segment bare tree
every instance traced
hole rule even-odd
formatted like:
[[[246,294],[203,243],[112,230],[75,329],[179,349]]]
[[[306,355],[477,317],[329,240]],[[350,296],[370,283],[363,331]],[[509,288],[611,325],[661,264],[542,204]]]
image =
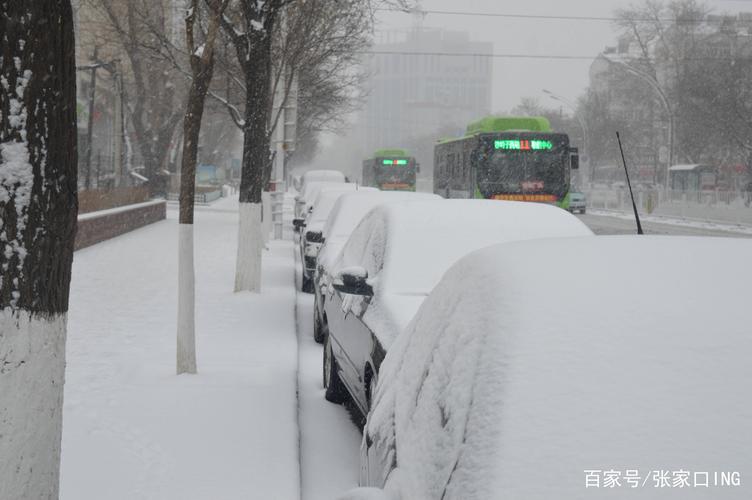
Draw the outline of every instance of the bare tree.
[[[0,167],[0,355],[0,499],[58,498],[67,309],[77,210],[77,162],[74,36],[70,0],[0,2]]]
[[[242,84],[245,88],[244,111],[242,122],[244,141],[241,171],[238,248],[236,270],[235,291],[260,291],[261,255],[263,243],[261,219],[261,197],[265,170],[270,160],[269,133],[269,116],[271,111],[272,41],[275,25],[282,10],[291,0],[269,0],[263,3],[252,0],[236,0],[231,3],[228,16],[223,16],[223,27],[233,46],[243,79]]]
[[[164,0],[88,0],[101,14],[104,22],[97,27],[101,35],[108,40],[114,50],[124,53],[126,61],[127,89],[128,116],[145,169],[145,173],[153,192],[162,190],[161,181],[173,138],[184,115],[182,102],[187,81],[174,67],[169,46],[173,33],[170,24],[172,3]]]
[[[194,33],[199,15],[199,0],[192,0],[191,6],[186,15],[186,45],[191,51],[190,61],[192,80],[188,95],[183,127],[183,150],[181,171],[179,229],[179,275],[177,353],[177,373],[196,373],[195,332],[195,294],[193,244],[193,231],[195,180],[198,144],[205,99],[213,76],[214,66],[214,48],[220,26],[220,20],[229,0],[205,0],[208,8],[208,25],[203,41],[199,42]]]

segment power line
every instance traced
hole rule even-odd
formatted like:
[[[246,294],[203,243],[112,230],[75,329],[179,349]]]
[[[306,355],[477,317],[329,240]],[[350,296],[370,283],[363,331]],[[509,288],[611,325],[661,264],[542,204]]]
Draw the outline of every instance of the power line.
[[[366,51],[360,51],[361,54],[376,55],[394,55],[417,56],[436,56],[459,57],[475,57],[509,59],[536,59],[559,60],[594,60],[598,55],[532,54],[494,53],[469,53],[447,52],[422,52],[388,50],[370,50]],[[681,59],[684,61],[722,61],[751,62],[752,58],[748,57],[687,57]]]
[[[664,22],[682,24],[700,24],[712,21],[707,19],[682,19],[660,18],[636,18],[628,19],[604,16],[583,16],[549,15],[521,14],[484,12],[458,11],[430,10],[414,9],[416,10],[386,9],[378,9],[379,10],[412,14],[416,13],[426,15],[447,15],[481,17],[491,17],[517,19],[553,20],[576,21],[588,21],[611,22],[623,21],[642,22]],[[721,18],[713,21],[721,21],[724,16],[718,16]]]

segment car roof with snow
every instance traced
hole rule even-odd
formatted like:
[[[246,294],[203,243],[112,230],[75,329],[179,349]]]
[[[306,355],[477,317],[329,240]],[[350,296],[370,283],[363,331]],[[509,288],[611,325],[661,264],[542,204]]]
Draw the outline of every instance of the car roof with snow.
[[[364,193],[378,193],[377,188],[360,186],[353,184],[343,184],[336,187],[324,187],[320,189],[316,198],[312,205],[313,209],[306,223],[306,229],[321,230],[338,199],[347,194],[358,195]],[[353,188],[342,188],[342,186],[356,186]]]
[[[641,236],[602,236],[508,243],[476,251],[453,265],[421,307],[406,331],[395,340],[382,365],[374,412],[370,415],[367,430],[374,436],[397,435],[396,449],[405,498],[439,498],[451,475],[448,498],[468,498],[461,491],[473,492],[472,498],[582,498],[586,470],[638,470],[642,481],[652,470],[752,470],[752,404],[747,396],[752,380],[749,287],[752,282],[752,240],[713,238]]]
[[[303,190],[296,198],[297,201],[306,203],[309,206],[311,206],[322,189],[341,190],[341,191],[356,190],[357,185],[353,183],[316,181],[305,184]]]
[[[365,191],[360,188],[357,192],[349,193],[343,195],[337,199],[323,227],[323,234],[325,238],[325,243],[318,256],[319,261],[326,269],[331,265],[331,261],[335,259],[350,235],[363,217],[372,209],[380,204],[401,201],[439,200],[441,197],[433,193],[389,191]]]
[[[345,183],[345,176],[341,171],[335,170],[328,170],[322,169],[320,170],[310,170],[303,173],[302,178],[303,187],[304,185],[310,182],[336,182]]]
[[[374,289],[376,307],[369,306],[363,321],[390,321],[394,326],[383,331],[402,330],[424,298],[438,282],[445,271],[457,260],[473,250],[505,241],[572,236],[589,236],[593,234],[578,218],[555,206],[533,203],[490,200],[439,200],[388,203],[377,206],[366,215],[353,232],[331,268],[334,275],[340,269],[353,266],[362,266],[367,270]],[[389,345],[391,338],[379,338],[384,345]]]

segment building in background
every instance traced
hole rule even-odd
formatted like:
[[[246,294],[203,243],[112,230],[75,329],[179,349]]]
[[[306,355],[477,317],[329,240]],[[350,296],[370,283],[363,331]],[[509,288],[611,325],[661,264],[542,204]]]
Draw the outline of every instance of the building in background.
[[[433,143],[442,136],[464,133],[466,124],[491,112],[492,58],[479,55],[493,53],[493,43],[471,41],[469,33],[417,27],[401,32],[384,32],[373,48],[373,54],[367,62],[369,79],[366,83],[366,101],[358,120],[358,128],[363,159],[379,148],[408,148],[421,165],[420,177],[432,179]],[[460,56],[446,54],[468,54]]]

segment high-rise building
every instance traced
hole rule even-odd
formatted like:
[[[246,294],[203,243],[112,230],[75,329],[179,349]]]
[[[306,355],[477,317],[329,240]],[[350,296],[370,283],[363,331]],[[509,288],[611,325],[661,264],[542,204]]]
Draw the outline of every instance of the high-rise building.
[[[359,120],[362,147],[366,155],[384,147],[410,147],[425,150],[416,152],[422,165],[430,168],[432,157],[427,148],[419,145],[428,141],[428,146],[441,134],[463,132],[467,123],[491,112],[492,58],[482,55],[493,53],[493,43],[471,41],[468,33],[438,29],[415,28],[403,32],[386,32],[372,49],[374,53],[368,61],[368,80],[366,84],[366,101]]]

